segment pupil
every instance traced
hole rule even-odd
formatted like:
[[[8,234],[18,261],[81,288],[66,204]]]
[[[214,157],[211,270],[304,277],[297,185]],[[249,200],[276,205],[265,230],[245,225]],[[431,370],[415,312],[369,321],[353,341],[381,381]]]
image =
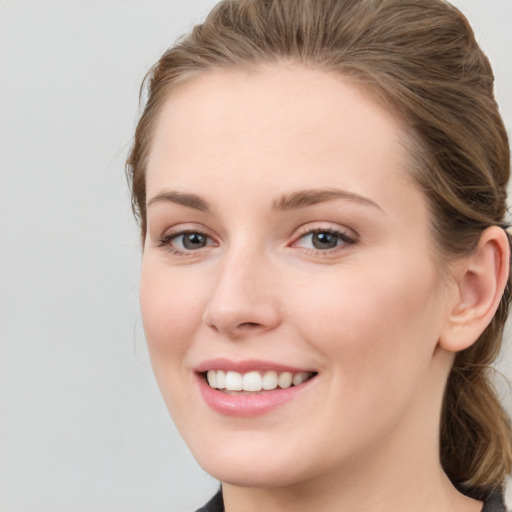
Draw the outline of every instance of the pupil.
[[[183,236],[183,246],[187,249],[195,249],[204,247],[206,244],[206,237],[199,233],[188,233]]]
[[[312,239],[313,244],[316,249],[328,249],[336,247],[338,242],[338,238],[336,234],[328,232],[320,232],[318,233],[314,233]]]

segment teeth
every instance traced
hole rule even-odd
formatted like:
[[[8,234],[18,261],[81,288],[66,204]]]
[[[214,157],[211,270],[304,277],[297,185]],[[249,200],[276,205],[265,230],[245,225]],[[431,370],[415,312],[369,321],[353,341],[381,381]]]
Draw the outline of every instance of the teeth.
[[[263,375],[262,382],[262,389],[265,390],[272,390],[277,388],[278,382],[278,376],[277,372],[273,371],[268,371]]]
[[[253,371],[243,375],[242,385],[243,391],[260,391],[262,388],[262,378],[258,371]]]
[[[242,374],[233,371],[229,371],[226,373],[225,386],[226,390],[233,391],[243,391],[243,379]]]
[[[285,389],[290,387],[292,383],[293,377],[292,373],[288,372],[284,372],[279,375],[278,380],[278,384],[280,388],[284,388]]]
[[[211,370],[207,372],[207,379],[209,386],[213,388],[217,388],[216,382],[217,382],[216,376],[218,372],[216,372],[212,370]]]
[[[308,378],[308,374],[303,372],[293,375],[292,381],[292,384],[295,386],[299,385],[304,382]]]
[[[217,373],[216,371],[215,381],[215,385],[217,389],[225,389],[226,385],[226,373],[223,371],[218,371]]]
[[[262,374],[257,371],[253,371],[243,374],[238,372],[232,371],[225,372],[221,370],[209,370],[206,375],[208,383],[213,389],[225,389],[229,391],[241,391],[256,392],[264,390],[273,390],[279,388],[285,389],[294,386],[298,386],[310,378],[312,374],[308,372],[301,372],[297,373],[285,372],[278,373],[274,371],[267,371]]]

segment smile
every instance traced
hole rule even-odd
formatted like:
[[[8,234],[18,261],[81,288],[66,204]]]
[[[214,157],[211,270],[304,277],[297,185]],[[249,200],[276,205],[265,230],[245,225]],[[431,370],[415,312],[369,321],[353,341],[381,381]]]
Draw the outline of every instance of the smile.
[[[297,386],[310,379],[315,374],[311,372],[299,372],[293,373],[288,371],[280,372],[270,370],[265,372],[253,371],[242,373],[235,371],[209,370],[206,374],[207,381],[210,387],[214,389],[239,392],[252,392],[271,391],[277,389],[286,389],[293,386]]]
[[[275,408],[279,408],[301,396],[308,389],[317,381],[318,372],[304,369],[295,369],[287,366],[260,361],[254,361],[234,362],[222,359],[202,363],[195,370],[199,391],[203,399],[212,410],[222,415],[244,417],[253,417],[268,413]]]

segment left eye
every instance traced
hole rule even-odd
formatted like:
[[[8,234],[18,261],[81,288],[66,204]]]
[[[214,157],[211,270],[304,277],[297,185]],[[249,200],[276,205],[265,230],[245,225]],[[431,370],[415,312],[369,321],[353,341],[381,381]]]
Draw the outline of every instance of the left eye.
[[[301,247],[323,251],[336,248],[344,244],[353,244],[354,240],[341,232],[333,230],[315,230],[303,235],[294,245]]]

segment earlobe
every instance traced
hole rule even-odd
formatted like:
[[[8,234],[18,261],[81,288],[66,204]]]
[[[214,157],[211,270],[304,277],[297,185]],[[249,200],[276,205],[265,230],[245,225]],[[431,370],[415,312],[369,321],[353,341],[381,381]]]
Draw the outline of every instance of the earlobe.
[[[492,319],[498,307],[508,279],[509,269],[510,247],[507,235],[503,229],[493,225],[482,232],[478,245],[470,255],[463,259],[457,267],[456,278],[457,292],[455,304],[449,312],[446,325],[439,342],[440,347],[452,352],[456,352],[466,349],[476,341]]]

